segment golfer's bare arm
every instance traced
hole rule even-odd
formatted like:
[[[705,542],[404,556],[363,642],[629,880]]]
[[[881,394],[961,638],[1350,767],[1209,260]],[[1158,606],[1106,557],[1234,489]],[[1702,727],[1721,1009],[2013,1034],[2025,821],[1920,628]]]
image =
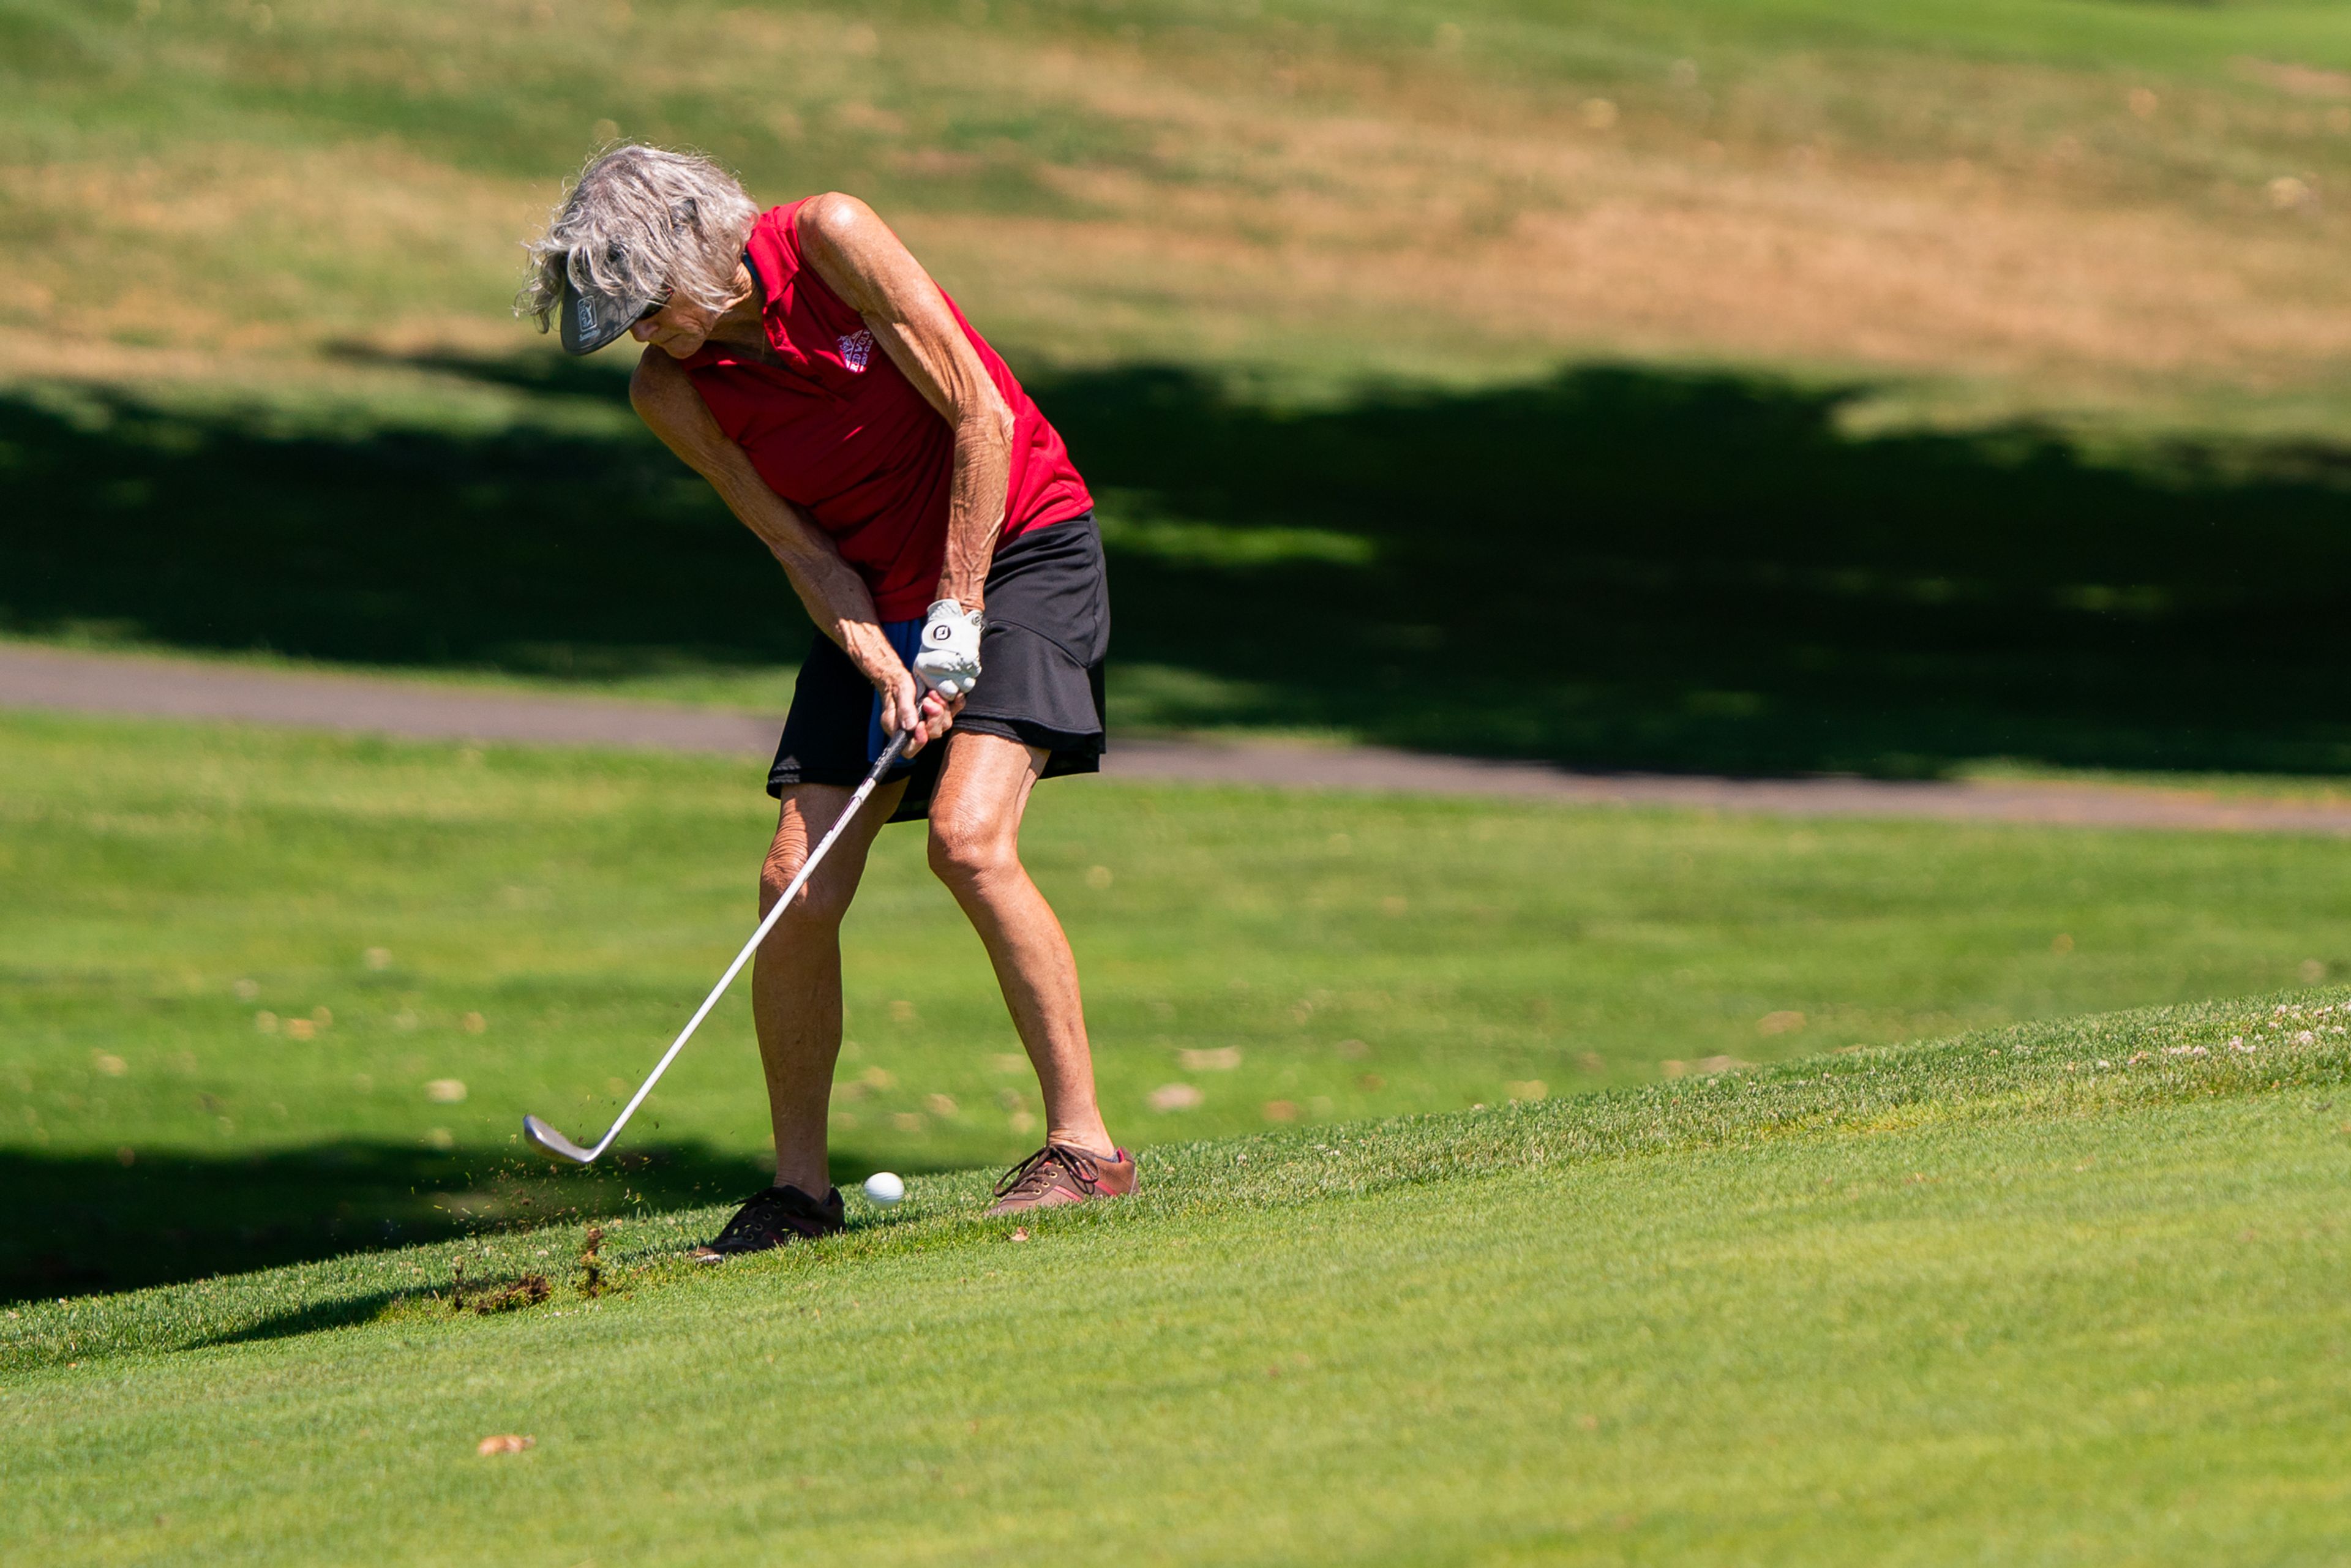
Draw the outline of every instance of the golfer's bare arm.
[[[768,485],[742,448],[723,433],[683,367],[662,349],[648,348],[641,357],[631,382],[631,403],[648,427],[690,467],[705,478],[736,515],[767,547],[780,565],[813,621],[877,685],[899,688],[893,728],[912,722],[913,680],[882,630],[871,592],[830,538]]]
[[[862,200],[834,192],[807,200],[794,217],[804,254],[822,279],[860,314],[884,351],[954,431],[955,442],[946,558],[937,595],[981,609],[988,570],[1004,519],[1014,417],[938,287],[888,226]]]

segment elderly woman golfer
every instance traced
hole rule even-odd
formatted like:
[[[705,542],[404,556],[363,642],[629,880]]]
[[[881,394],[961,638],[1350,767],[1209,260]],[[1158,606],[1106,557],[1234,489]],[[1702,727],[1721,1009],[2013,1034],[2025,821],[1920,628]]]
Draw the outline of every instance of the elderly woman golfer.
[[[535,270],[520,304],[580,355],[627,335],[645,346],[631,383],[632,407],[771,551],[822,635],[803,665],[768,781],[781,815],[763,871],[762,913],[769,909],[897,732],[911,731],[904,760],[887,774],[756,956],[752,994],[778,1157],[776,1178],[695,1256],[712,1261],[841,1228],[843,1204],[828,1179],[827,1110],[843,1020],[838,932],[875,833],[887,821],[928,819],[930,863],[979,933],[1045,1095],[1048,1142],[999,1182],[993,1214],[1123,1195],[1135,1186],[1134,1162],[1110,1139],[1098,1106],[1073,956],[1059,923],[1018,856],[1020,821],[1037,779],[1099,768],[1108,613],[1103,558],[1088,491],[1058,435],[1004,363],[873,211],[852,196],[824,193],[760,213],[731,177],[704,158],[625,144],[594,159],[531,249]]]

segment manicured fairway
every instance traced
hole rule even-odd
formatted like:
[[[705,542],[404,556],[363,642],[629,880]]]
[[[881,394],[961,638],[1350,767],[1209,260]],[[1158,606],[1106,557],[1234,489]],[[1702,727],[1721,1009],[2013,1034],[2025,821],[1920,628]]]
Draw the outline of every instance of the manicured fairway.
[[[0,1236],[6,1297],[163,1281],[525,1218],[555,1206],[708,1203],[760,1181],[765,1120],[743,996],[732,997],[657,1093],[610,1178],[549,1183],[514,1141],[526,1108],[579,1133],[601,1127],[741,940],[771,810],[747,768],[712,760],[418,745],[144,723],[17,716],[0,727],[0,1161],[19,1216]],[[1136,786],[1093,779],[1045,786],[1028,836],[1031,862],[1079,946],[1112,1125],[1134,1145],[1527,1099],[2022,1019],[2285,986],[2351,965],[2351,844],[2291,839],[1821,822]],[[848,936],[849,1040],[833,1123],[840,1176],[1004,1164],[1034,1145],[1040,1105],[977,942],[924,868],[919,831],[885,832]]]
[[[2351,1339],[2341,1199],[2351,1170],[2350,1062],[2334,991],[2318,998],[2098,1019],[1548,1103],[1153,1151],[1145,1196],[1103,1210],[1012,1224],[976,1220],[978,1176],[928,1178],[889,1220],[864,1210],[843,1239],[704,1274],[667,1259],[705,1215],[622,1223],[610,1292],[587,1301],[570,1286],[578,1230],[547,1231],[110,1299],[23,1308],[1,1322],[0,1557],[50,1563],[837,1562],[1427,1563],[2325,1563],[2351,1551]],[[497,1318],[449,1313],[450,1265],[462,1257],[476,1281],[552,1273],[554,1300]],[[480,1437],[530,1436],[521,1455],[478,1458]]]

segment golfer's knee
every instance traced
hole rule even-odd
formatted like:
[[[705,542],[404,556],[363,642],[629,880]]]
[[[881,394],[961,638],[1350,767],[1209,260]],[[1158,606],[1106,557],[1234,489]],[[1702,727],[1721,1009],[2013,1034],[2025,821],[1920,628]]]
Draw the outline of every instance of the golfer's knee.
[[[951,886],[982,888],[990,879],[1019,868],[1016,841],[999,824],[974,813],[933,813],[928,841],[928,862],[935,874]]]
[[[820,871],[795,896],[792,906],[778,923],[837,928],[847,913],[852,889]],[[770,909],[799,873],[803,858],[797,852],[771,852],[763,865],[761,875],[761,909]]]

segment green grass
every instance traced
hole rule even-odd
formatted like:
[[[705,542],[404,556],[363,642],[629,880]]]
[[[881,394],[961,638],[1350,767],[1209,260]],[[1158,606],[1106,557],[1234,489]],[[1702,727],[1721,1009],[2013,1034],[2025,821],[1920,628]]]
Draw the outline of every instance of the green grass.
[[[2351,967],[2350,847],[2330,841],[1836,823],[1071,783],[1040,794],[1030,857],[1080,946],[1113,1126],[1146,1151],[1142,1198],[1013,1230],[975,1220],[987,1166],[1029,1145],[1036,1109],[979,954],[901,830],[886,837],[852,930],[840,1169],[911,1172],[911,1201],[828,1245],[698,1276],[674,1260],[760,1172],[758,1096],[740,998],[715,1019],[611,1173],[555,1176],[514,1145],[517,1112],[598,1123],[733,949],[768,820],[747,768],[718,763],[16,716],[0,720],[1,1559],[58,1562],[736,1561],[2336,1563],[2346,1551],[2343,994],[2287,987]],[[2351,13],[2333,5],[1696,0],[1692,5],[1009,0],[755,5],[349,0],[0,0],[1,631],[564,682],[762,707],[807,633],[758,551],[627,420],[610,366],[561,367],[503,316],[520,238],[593,141],[616,133],[707,146],[771,199],[829,184],[872,197],[1031,380],[1102,493],[1121,618],[1118,722],[1280,728],[1610,765],[1928,773],[2000,767],[2342,773],[2339,314]],[[1906,1037],[2252,990],[2273,998],[1878,1050]],[[494,1318],[453,1312],[457,1265],[475,1285],[550,1275],[550,1301]],[[609,1291],[579,1290],[583,1214],[608,1217]],[[476,1458],[494,1431],[535,1434],[526,1455]],[[1542,628],[1544,693],[1517,661]]]
[[[1176,1562],[2328,1563],[2345,1552],[2346,1355],[2340,1194],[2351,1166],[2342,991],[2083,1020],[1559,1102],[1153,1149],[1140,1197],[1026,1225],[975,1220],[980,1177],[926,1178],[887,1217],[860,1208],[845,1238],[701,1274],[674,1256],[717,1211],[629,1218],[608,1242],[609,1287],[590,1300],[571,1284],[580,1231],[559,1228],[376,1255],[123,1297],[17,1307],[0,1324],[1,1548],[48,1563],[442,1561],[492,1553],[531,1563],[1029,1562],[1040,1554]],[[553,1274],[549,1301],[492,1318],[451,1312],[454,1263],[478,1281]],[[536,1439],[521,1456],[476,1458],[478,1438],[508,1431]]]
[[[743,996],[726,1002],[632,1132],[629,1164],[603,1180],[549,1183],[514,1142],[525,1108],[578,1133],[606,1119],[740,941],[771,814],[750,766],[715,759],[460,747],[167,724],[20,716],[0,724],[0,1170],[24,1205],[0,1248],[11,1295],[135,1284],[513,1222],[556,1209],[714,1202],[758,1180],[765,1124]],[[1655,1081],[1662,1074],[2129,1004],[2182,1001],[2351,973],[2351,845],[2328,840],[1833,821],[1084,782],[1040,790],[1025,850],[1079,948],[1111,1124],[1135,1145],[1243,1133],[1285,1114],[1309,1125]],[[840,1175],[1007,1163],[1035,1141],[1036,1095],[975,938],[923,866],[919,832],[885,832],[847,934],[848,1039],[833,1130]],[[1155,1090],[1195,1087],[1196,1108],[1154,1112]]]

